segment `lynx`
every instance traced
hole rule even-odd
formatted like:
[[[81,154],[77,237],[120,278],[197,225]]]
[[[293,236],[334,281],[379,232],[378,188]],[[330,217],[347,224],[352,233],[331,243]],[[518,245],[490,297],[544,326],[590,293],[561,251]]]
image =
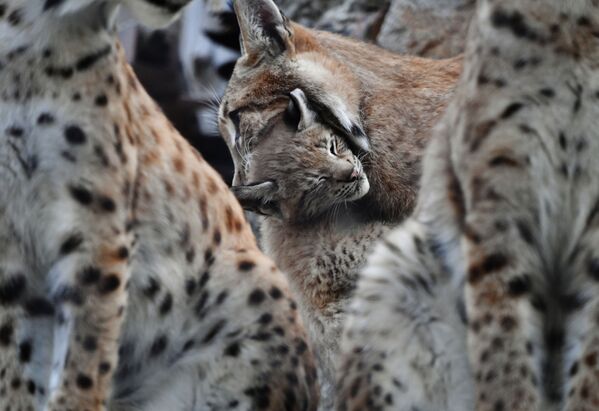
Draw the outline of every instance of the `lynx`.
[[[595,1],[481,0],[469,35],[464,72],[454,97],[427,150],[419,199],[414,215],[378,245],[359,281],[345,332],[339,388],[339,409],[523,411],[546,410],[589,411],[599,408],[599,261],[598,254],[599,166],[596,160],[599,153],[599,4]]]
[[[308,329],[308,334],[314,346],[319,370],[319,381],[322,387],[321,410],[333,409],[336,359],[348,299],[355,286],[358,271],[373,243],[387,228],[381,223],[362,223],[357,213],[352,210],[353,202],[366,195],[370,186],[359,159],[353,154],[344,140],[328,127],[318,122],[316,113],[309,109],[305,95],[298,89],[291,93],[292,99],[285,113],[285,125],[276,129],[256,145],[252,152],[252,166],[249,170],[248,179],[260,183],[232,188],[244,208],[265,216],[261,224],[262,244],[265,252],[274,258],[278,265],[289,277],[299,298],[299,306]]]
[[[172,19],[188,0],[45,0],[5,0],[0,3],[0,85],[0,343],[0,410],[143,410],[147,411],[224,409],[315,410],[318,402],[316,370],[299,315],[285,278],[258,249],[238,203],[214,170],[185,142],[142,88],[125,59],[113,23],[118,4],[125,4],[146,23],[159,24]]]
[[[237,64],[219,112],[220,128],[235,160],[234,191],[244,207],[265,216],[262,225],[263,247],[290,279],[317,355],[322,383],[323,409],[330,409],[334,400],[333,381],[339,339],[348,299],[355,285],[357,274],[373,242],[388,230],[386,223],[400,221],[411,211],[420,173],[419,163],[422,149],[451,94],[461,66],[460,58],[439,62],[391,54],[376,47],[322,32],[310,30],[287,20],[271,0],[258,1],[236,1],[235,6],[241,30],[243,54]]]

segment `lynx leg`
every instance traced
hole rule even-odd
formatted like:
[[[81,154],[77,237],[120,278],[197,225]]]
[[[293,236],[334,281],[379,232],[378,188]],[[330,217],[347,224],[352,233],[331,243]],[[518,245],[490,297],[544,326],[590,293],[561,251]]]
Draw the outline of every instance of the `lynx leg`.
[[[40,402],[40,398],[37,394],[37,388],[34,384],[32,389],[28,389],[35,383],[31,378],[30,363],[33,349],[37,347],[33,344],[28,331],[27,316],[24,304],[28,288],[33,285],[24,266],[20,264],[16,247],[12,246],[4,232],[0,232],[0,410],[13,409],[32,410],[37,408]]]
[[[129,257],[132,252],[132,241],[125,225],[129,217],[129,205],[124,201],[117,202],[114,191],[119,184],[104,185],[99,180],[83,179],[72,179],[63,185],[61,195],[54,204],[44,210],[47,214],[43,220],[47,222],[39,236],[40,243],[46,248],[44,255],[53,255],[46,281],[51,285],[50,293],[56,308],[53,361],[50,379],[50,397],[49,410],[102,410],[109,395],[112,375],[117,363],[118,340],[127,302],[126,286],[129,276]],[[123,177],[118,175],[108,181],[118,181]]]
[[[361,278],[349,313],[342,345],[341,365],[339,375],[338,410],[384,409],[389,410],[467,410],[472,408],[471,380],[466,353],[465,325],[459,313],[460,290],[450,284],[428,249],[427,242],[418,223],[411,221],[394,231],[383,243],[378,245]]]
[[[576,279],[574,283],[576,300],[581,303],[574,306],[576,310],[568,321],[569,325],[568,329],[570,338],[566,345],[569,350],[566,354],[566,359],[564,373],[566,379],[563,392],[565,402],[564,411],[589,411],[599,409],[599,255],[596,250],[599,238],[599,232],[590,232],[590,239],[579,249],[588,250],[578,254],[577,263],[572,265],[576,268]]]
[[[507,210],[508,205],[490,200],[476,203],[466,220],[466,256],[468,271],[466,294],[469,323],[468,342],[472,371],[476,381],[476,411],[513,410],[531,411],[539,409],[542,399],[539,388],[541,379],[538,357],[541,353],[541,329],[535,325],[541,322],[532,320],[535,315],[527,297],[535,286],[542,284],[542,268],[537,256],[530,244],[532,235],[530,229],[531,225],[525,216],[515,216]],[[495,194],[491,198],[509,197],[506,193]]]

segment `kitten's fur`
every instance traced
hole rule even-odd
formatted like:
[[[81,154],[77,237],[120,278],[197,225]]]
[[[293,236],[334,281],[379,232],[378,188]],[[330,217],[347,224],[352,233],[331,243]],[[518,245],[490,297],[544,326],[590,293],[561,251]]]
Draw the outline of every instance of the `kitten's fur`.
[[[247,176],[252,185],[234,187],[233,191],[244,207],[267,216],[262,223],[262,246],[289,277],[300,302],[300,309],[317,356],[322,390],[321,409],[326,410],[333,408],[336,359],[346,304],[357,279],[357,274],[373,242],[388,229],[380,223],[360,223],[350,204],[368,193],[369,184],[360,162],[341,137],[320,122],[315,112],[311,111],[302,90],[294,90],[289,109],[283,114],[284,120],[268,137],[260,140],[251,152],[252,160]]]
[[[363,218],[399,222],[411,212],[418,189],[421,153],[435,124],[451,96],[462,66],[461,57],[439,61],[392,54],[380,48],[336,35],[305,28],[284,18],[271,0],[237,1],[235,7],[241,30],[244,54],[238,61],[219,110],[219,127],[232,153],[236,171],[233,186],[248,184],[247,174],[251,159],[248,154],[260,139],[272,132],[289,101],[289,93],[296,88],[303,90],[308,100],[323,121],[352,144],[354,150],[364,152],[363,164],[371,186],[370,192],[360,201]]]

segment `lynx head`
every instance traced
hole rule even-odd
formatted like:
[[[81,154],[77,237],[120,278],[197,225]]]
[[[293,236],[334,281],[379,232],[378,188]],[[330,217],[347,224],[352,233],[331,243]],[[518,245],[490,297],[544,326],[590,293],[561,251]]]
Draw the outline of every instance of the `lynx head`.
[[[306,96],[299,88],[290,93],[289,105],[278,117],[276,124],[268,135],[258,141],[246,160],[248,184],[233,187],[234,192],[244,208],[264,215],[277,217],[287,222],[298,223],[309,222],[334,210],[338,206],[361,198],[368,193],[369,183],[360,161],[350,150],[346,140],[321,121],[317,113],[310,108]]]
[[[247,184],[246,157],[251,154],[253,146],[271,135],[275,129],[281,129],[284,113],[290,102],[290,93],[297,88],[302,90],[312,110],[316,112],[320,121],[348,143],[354,151],[367,152],[370,147],[360,119],[360,98],[358,81],[352,72],[332,58],[327,53],[314,39],[309,30],[291,22],[282,14],[272,0],[236,0],[234,6],[240,27],[242,56],[237,63],[219,110],[219,127],[231,151],[235,165],[234,185]]]

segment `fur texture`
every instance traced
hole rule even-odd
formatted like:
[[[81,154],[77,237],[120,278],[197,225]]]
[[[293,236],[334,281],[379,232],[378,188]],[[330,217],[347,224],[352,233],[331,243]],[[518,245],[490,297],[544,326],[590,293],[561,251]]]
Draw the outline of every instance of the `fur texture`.
[[[400,221],[412,210],[418,187],[421,154],[433,126],[437,122],[451,95],[461,69],[461,58],[439,61],[395,55],[376,47],[328,33],[310,30],[288,21],[270,0],[242,1],[235,2],[242,31],[242,42],[246,51],[238,62],[222,102],[219,114],[219,125],[233,155],[236,171],[233,185],[242,185],[247,183],[251,147],[270,133],[278,122],[289,101],[289,95],[295,89],[301,89],[321,120],[349,142],[355,152],[360,153],[370,184],[370,191],[360,202],[364,217],[375,220]]]
[[[344,358],[340,376],[340,409],[447,410],[547,410],[590,411],[599,407],[599,264],[597,256],[597,223],[599,169],[596,159],[599,149],[599,107],[597,103],[599,84],[598,3],[590,0],[504,1],[481,0],[470,34],[464,73],[456,95],[427,152],[419,202],[414,216],[378,246],[359,282],[343,342]]]
[[[135,410],[280,409],[314,410],[318,401],[316,371],[299,316],[283,275],[259,251],[239,205],[214,170],[180,136],[141,87],[126,60],[111,23],[118,1],[4,0],[0,6],[1,99],[0,104],[0,354],[0,408],[4,410]],[[150,9],[170,19],[185,1],[132,1],[126,3],[144,16]]]
[[[265,251],[289,277],[299,301],[299,306],[316,352],[321,388],[321,410],[333,410],[336,360],[347,301],[355,286],[357,273],[373,243],[386,229],[382,224],[367,224],[355,219],[351,204],[368,192],[368,182],[360,163],[344,141],[328,127],[317,121],[316,113],[310,110],[304,94],[295,89],[290,109],[285,112],[285,124],[275,128],[267,138],[262,139],[251,151],[252,161],[247,178],[256,184],[233,187],[234,192],[244,208],[265,215],[262,224],[262,244]]]

